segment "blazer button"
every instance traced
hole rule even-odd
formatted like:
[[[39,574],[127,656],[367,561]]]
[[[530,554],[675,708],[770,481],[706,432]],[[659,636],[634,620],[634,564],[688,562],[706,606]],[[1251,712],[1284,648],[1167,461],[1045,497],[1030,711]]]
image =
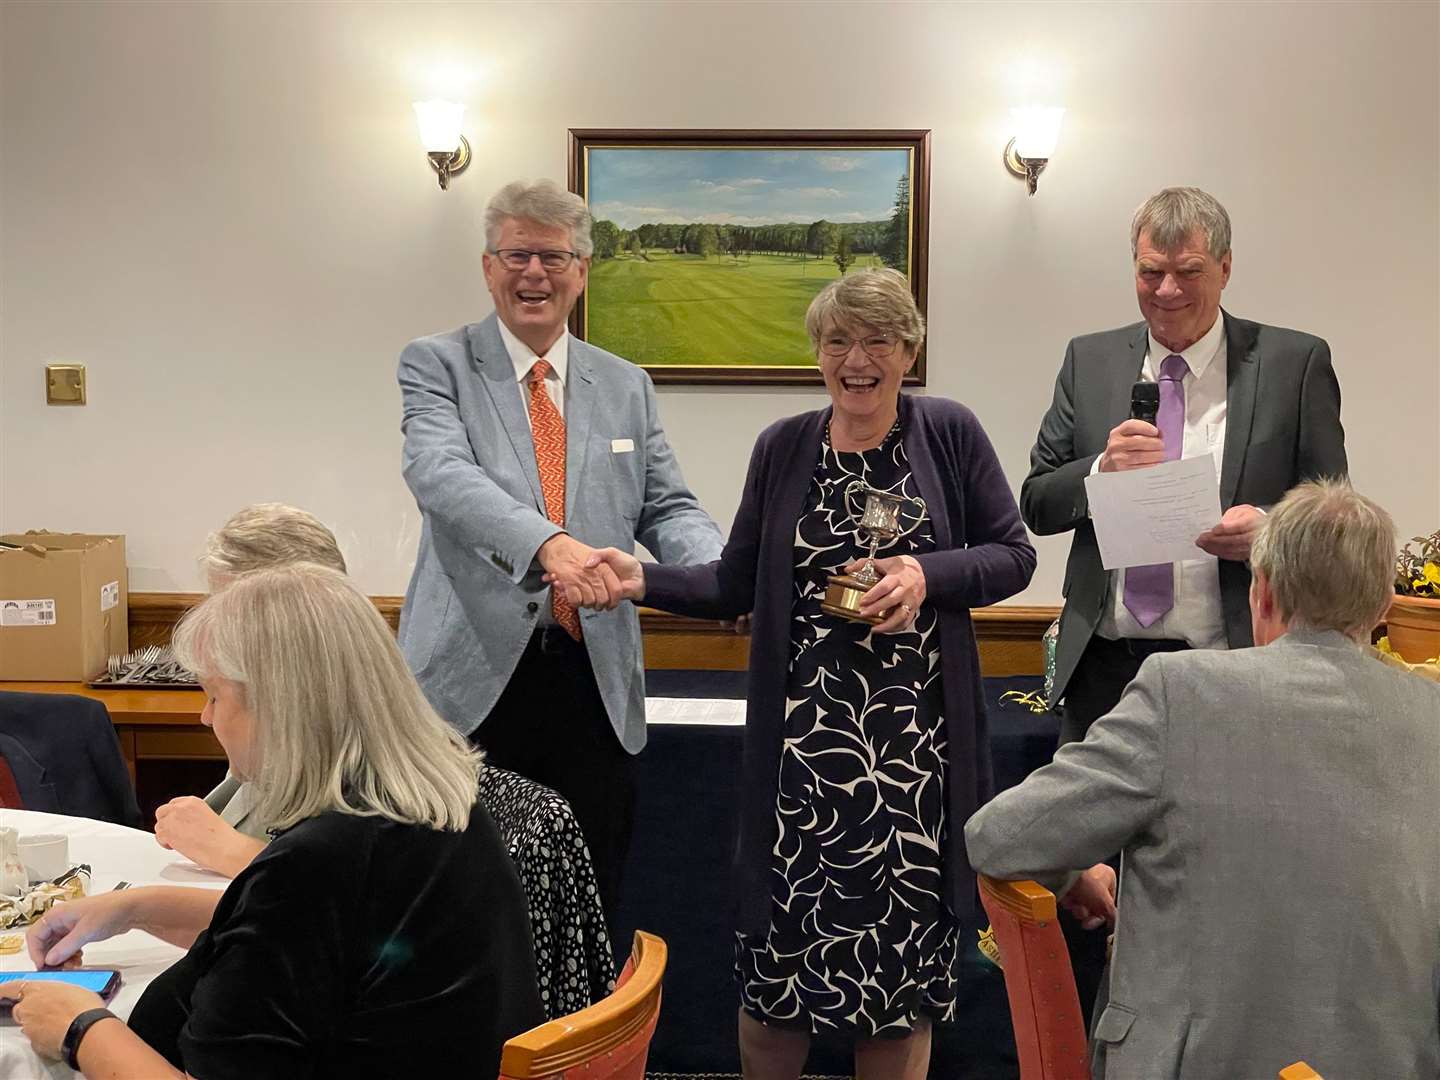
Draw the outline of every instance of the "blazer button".
[[[538,610],[539,606],[537,602],[532,601],[526,604],[527,613],[535,614]]]

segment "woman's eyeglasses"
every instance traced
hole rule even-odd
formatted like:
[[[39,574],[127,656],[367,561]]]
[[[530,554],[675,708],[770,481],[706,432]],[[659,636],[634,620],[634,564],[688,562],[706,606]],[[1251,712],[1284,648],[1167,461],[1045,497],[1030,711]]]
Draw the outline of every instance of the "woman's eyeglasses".
[[[895,350],[900,340],[893,334],[877,334],[858,339],[839,333],[826,335],[821,341],[820,350],[829,356],[842,357],[848,355],[854,345],[858,343],[863,351],[872,358],[881,359],[888,358]]]

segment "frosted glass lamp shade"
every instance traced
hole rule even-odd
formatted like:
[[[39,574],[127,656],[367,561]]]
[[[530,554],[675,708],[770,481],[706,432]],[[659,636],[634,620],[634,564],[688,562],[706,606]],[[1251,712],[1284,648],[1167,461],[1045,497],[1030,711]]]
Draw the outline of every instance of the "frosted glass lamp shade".
[[[461,128],[465,109],[465,105],[441,100],[430,100],[413,104],[419,126],[422,145],[427,153],[453,153],[461,146]]]
[[[1016,155],[1021,158],[1047,160],[1053,157],[1065,109],[1056,107],[1028,107],[1011,109]]]

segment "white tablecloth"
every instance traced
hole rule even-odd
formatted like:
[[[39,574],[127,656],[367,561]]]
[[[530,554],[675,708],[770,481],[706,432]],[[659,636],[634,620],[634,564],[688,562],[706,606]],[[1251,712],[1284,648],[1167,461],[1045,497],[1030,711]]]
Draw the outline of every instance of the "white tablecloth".
[[[110,890],[123,879],[133,885],[193,885],[223,890],[228,880],[204,870],[175,853],[161,848],[151,833],[89,819],[0,808],[0,825],[16,828],[21,836],[44,833],[60,833],[69,837],[69,861],[87,863],[92,867],[91,894]],[[149,981],[183,955],[182,951],[138,930],[104,941],[85,946],[85,966],[120,969],[123,985],[109,1007],[119,1016],[126,1019]],[[61,1063],[46,1064],[33,1053],[27,1040],[9,1017],[0,1018],[0,1080],[30,1080],[47,1077],[72,1077],[77,1075]],[[18,954],[0,956],[0,970],[34,970],[26,950]]]

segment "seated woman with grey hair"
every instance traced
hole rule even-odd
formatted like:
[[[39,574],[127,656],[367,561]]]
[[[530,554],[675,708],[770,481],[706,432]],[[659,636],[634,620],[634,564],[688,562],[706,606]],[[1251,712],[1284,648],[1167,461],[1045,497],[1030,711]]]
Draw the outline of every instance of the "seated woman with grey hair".
[[[346,573],[346,564],[333,532],[307,511],[280,503],[260,503],[238,510],[221,528],[209,536],[200,563],[210,591],[215,593],[243,574],[298,562],[312,563]],[[157,808],[155,830],[158,843],[211,870],[233,878],[264,848],[270,823],[255,812],[252,787],[230,774],[202,800],[193,796],[180,796]]]
[[[258,811],[279,835],[224,891],[151,886],[94,896],[53,908],[28,931],[29,954],[37,966],[62,964],[86,943],[140,928],[190,951],[146,988],[127,1024],[104,1015],[98,995],[48,981],[6,984],[16,1019],[42,1057],[61,1056],[89,1076],[303,1077],[496,1076],[503,1041],[542,1021],[524,897],[494,825],[476,796],[480,755],[430,708],[374,604],[337,572],[307,563],[244,574],[190,612],[176,630],[176,655],[199,676],[209,698],[201,720],[216,732],[237,775],[254,785]]]
[[[729,539],[718,562],[699,566],[643,564],[614,548],[603,551],[631,600],[694,616],[729,619],[753,610],[737,879],[741,1055],[747,1077],[799,1077],[813,1033],[839,1033],[854,1040],[857,1077],[902,1080],[925,1077],[932,1019],[953,1015],[962,952],[961,917],[973,909],[975,889],[959,827],[991,795],[991,769],[971,608],[998,602],[1026,587],[1036,563],[1013,496],[986,434],[971,411],[954,401],[899,393],[924,338],[924,324],[904,276],[891,269],[849,273],[818,293],[805,322],[832,405],[769,426],[756,443]],[[856,483],[904,498],[900,535],[875,562],[883,577],[862,596],[861,622],[823,610],[829,576],[858,570],[869,547],[854,518],[864,500],[846,496]]]

